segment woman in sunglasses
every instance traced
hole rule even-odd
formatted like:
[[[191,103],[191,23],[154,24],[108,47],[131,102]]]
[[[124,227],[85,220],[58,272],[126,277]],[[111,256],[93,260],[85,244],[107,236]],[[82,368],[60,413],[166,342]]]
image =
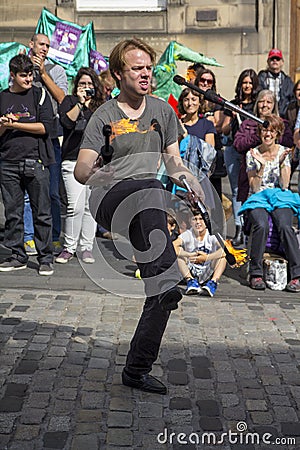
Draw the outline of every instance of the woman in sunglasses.
[[[227,175],[223,154],[222,146],[222,124],[224,119],[224,115],[221,106],[211,102],[202,98],[202,108],[204,116],[214,124],[216,130],[215,139],[215,148],[217,152],[216,165],[212,174],[210,180],[220,198],[222,198],[222,183],[221,178]],[[204,91],[211,90],[216,92],[216,78],[214,72],[207,68],[203,68],[198,74],[194,82],[194,84]]]

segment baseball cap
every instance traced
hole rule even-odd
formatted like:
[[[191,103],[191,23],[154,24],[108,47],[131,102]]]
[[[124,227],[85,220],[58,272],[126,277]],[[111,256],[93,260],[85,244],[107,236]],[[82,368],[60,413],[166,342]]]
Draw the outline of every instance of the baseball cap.
[[[281,59],[283,59],[282,51],[278,49],[274,48],[269,51],[268,58],[269,59],[273,57],[277,57]]]

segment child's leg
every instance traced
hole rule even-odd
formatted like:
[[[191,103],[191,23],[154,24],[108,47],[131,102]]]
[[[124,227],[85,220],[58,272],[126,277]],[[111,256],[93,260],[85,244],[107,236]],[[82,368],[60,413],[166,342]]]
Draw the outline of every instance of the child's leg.
[[[185,278],[183,279],[187,280],[193,278],[192,274],[191,273],[187,264],[187,259],[185,258],[178,257],[178,264],[181,275]]]
[[[214,272],[211,278],[213,281],[218,282],[218,281],[222,275],[226,267],[226,260],[225,258],[221,258],[217,261]]]

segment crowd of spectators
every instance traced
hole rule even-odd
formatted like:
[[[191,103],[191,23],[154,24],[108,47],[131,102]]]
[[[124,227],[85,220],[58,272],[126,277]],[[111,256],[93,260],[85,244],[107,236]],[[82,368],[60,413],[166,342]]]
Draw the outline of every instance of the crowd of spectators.
[[[30,39],[28,55],[16,55],[10,62],[10,87],[0,93],[0,183],[5,212],[4,244],[12,251],[12,255],[0,264],[0,272],[26,268],[29,257],[37,254],[40,275],[53,275],[53,262],[66,263],[77,254],[84,263],[94,263],[93,244],[96,232],[103,237],[114,238],[109,230],[98,227],[89,210],[90,188],[75,181],[74,169],[86,125],[97,108],[111,99],[116,82],[108,70],[97,75],[92,68],[82,67],[75,76],[71,95],[67,94],[67,79],[63,68],[46,60],[50,44],[48,36],[37,34]],[[251,68],[244,69],[237,79],[234,97],[231,102],[256,117],[269,122],[269,126],[259,126],[257,121],[208,101],[203,94],[188,88],[182,90],[178,103],[179,118],[184,134],[194,136],[215,148],[216,156],[208,176],[218,196],[222,202],[222,178],[227,175],[229,179],[235,231],[232,243],[235,248],[246,245],[243,217],[239,211],[250,196],[266,189],[289,189],[291,175],[299,166],[300,130],[300,81],[294,82],[283,70],[284,60],[280,49],[271,49],[267,58],[267,68],[257,73]],[[203,227],[202,219],[196,215],[178,239],[176,250],[181,270],[188,284],[186,293],[198,294],[206,290],[213,296],[226,264],[217,240],[205,237],[211,248],[194,249],[190,242],[203,240],[207,232]],[[289,208],[289,221],[282,224],[282,215],[267,212],[258,215],[255,210],[247,214],[254,236],[260,236],[259,249],[252,245],[249,286],[254,289],[264,289],[262,266],[264,247],[268,232],[268,214],[272,216],[291,268],[287,291],[300,292],[300,250],[290,251],[298,244],[293,226],[293,211]],[[203,91],[211,90],[217,92],[216,77],[213,71],[199,64],[188,67],[188,79]],[[62,227],[59,191],[66,193],[67,213]],[[203,278],[211,252],[215,258],[210,275]],[[195,269],[195,260],[201,265]],[[51,125],[48,118],[53,117]]]

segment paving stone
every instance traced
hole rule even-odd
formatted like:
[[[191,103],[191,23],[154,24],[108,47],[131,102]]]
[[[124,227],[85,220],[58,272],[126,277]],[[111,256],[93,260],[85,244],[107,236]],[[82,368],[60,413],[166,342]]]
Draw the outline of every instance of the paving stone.
[[[101,423],[96,423],[80,423],[76,424],[75,433],[75,434],[82,435],[89,435],[95,433],[99,433],[101,430]]]
[[[203,431],[221,431],[223,430],[223,426],[221,420],[218,418],[212,417],[208,417],[202,416],[201,418],[200,416],[199,422],[200,426]]]
[[[192,404],[190,399],[188,398],[175,397],[170,399],[170,403],[169,406],[170,410],[176,409],[179,410],[190,409],[192,408]]]
[[[273,417],[271,413],[270,412],[252,411],[251,410],[250,415],[252,420],[255,425],[257,424],[262,425],[269,425],[273,423]]]
[[[220,412],[219,406],[217,402],[214,400],[200,400],[196,402],[196,404],[199,409],[200,416],[204,416],[211,417],[219,416]]]
[[[7,383],[6,387],[5,396],[6,396],[25,397],[28,386],[27,384],[13,383]]]
[[[71,418],[67,416],[52,416],[50,419],[48,427],[48,431],[70,431],[71,423]]]
[[[64,449],[68,437],[68,433],[64,431],[56,431],[54,432],[46,432],[44,435],[43,439],[43,443],[45,448],[58,449]]]
[[[42,421],[46,414],[46,410],[42,409],[34,408],[32,408],[27,407],[22,409],[21,423],[26,424],[38,424],[42,423]]]
[[[168,361],[168,365],[167,366],[169,371],[180,372],[185,372],[187,369],[187,365],[185,360],[181,359],[173,359]]]
[[[257,400],[251,399],[247,400],[246,401],[246,407],[248,411],[266,411],[269,409],[265,400]]]
[[[76,421],[79,422],[99,422],[99,424],[102,420],[102,411],[100,410],[86,410],[80,409],[82,410],[78,410],[76,416]]]
[[[133,431],[122,428],[121,429],[113,428],[114,429],[109,429],[107,433],[107,444],[122,447],[128,446],[132,448],[133,444]]]
[[[177,385],[187,385],[189,381],[189,378],[187,373],[181,372],[169,372],[168,375],[168,381],[170,384]]]
[[[14,439],[19,440],[27,440],[31,441],[36,438],[38,437],[40,429],[40,425],[18,425],[15,432]]]
[[[96,434],[92,434],[88,435],[84,434],[85,435],[77,435],[72,439],[71,450],[85,450],[100,449],[99,444],[98,438]]]
[[[64,388],[56,390],[55,394],[56,398],[64,400],[74,400],[77,398],[78,394],[78,390],[75,388]]]
[[[120,411],[131,411],[134,409],[134,405],[132,399],[130,398],[112,397],[114,398],[111,398],[109,406],[110,410],[115,411],[113,410]]]
[[[2,436],[5,434],[11,434],[13,430],[16,419],[16,416],[12,414],[5,414],[3,418],[1,413],[0,424],[0,436]],[[1,443],[1,438],[0,441]],[[1,449],[1,444],[0,447]]]
[[[110,365],[109,360],[108,360],[101,358],[90,358],[88,365],[89,368],[102,369],[107,369],[109,366]]]
[[[152,417],[158,418],[163,416],[163,408],[161,404],[158,404],[150,402],[140,402],[138,406],[139,413],[139,417],[147,418]]]
[[[49,405],[50,397],[49,393],[34,393],[34,392],[30,394],[29,397],[26,402],[26,406],[28,406],[30,408],[40,408],[45,409]]]
[[[299,422],[299,420],[294,408],[285,406],[274,406],[274,410],[275,416],[278,422]]]
[[[100,405],[103,405],[104,401],[104,394],[96,392],[83,392],[81,396],[81,407],[84,409],[98,409]]]
[[[24,399],[20,397],[8,396],[6,396],[1,399],[0,400],[0,412],[14,412],[21,411],[23,404]]]
[[[38,368],[38,363],[34,361],[30,360],[29,361],[25,360],[21,360],[21,361],[17,367],[16,366],[15,373],[18,374],[33,374]]]
[[[204,379],[211,379],[212,377],[211,373],[209,368],[203,367],[193,367],[193,375],[195,378]]]
[[[212,366],[210,359],[204,356],[199,356],[197,357],[192,357],[191,359],[191,363],[193,368],[207,368]]]
[[[108,415],[107,424],[108,428],[130,428],[132,424],[132,414],[127,412],[114,411],[110,411]]]
[[[283,436],[291,437],[292,436],[300,436],[300,430],[299,423],[291,422],[282,422],[281,425],[281,431]]]

